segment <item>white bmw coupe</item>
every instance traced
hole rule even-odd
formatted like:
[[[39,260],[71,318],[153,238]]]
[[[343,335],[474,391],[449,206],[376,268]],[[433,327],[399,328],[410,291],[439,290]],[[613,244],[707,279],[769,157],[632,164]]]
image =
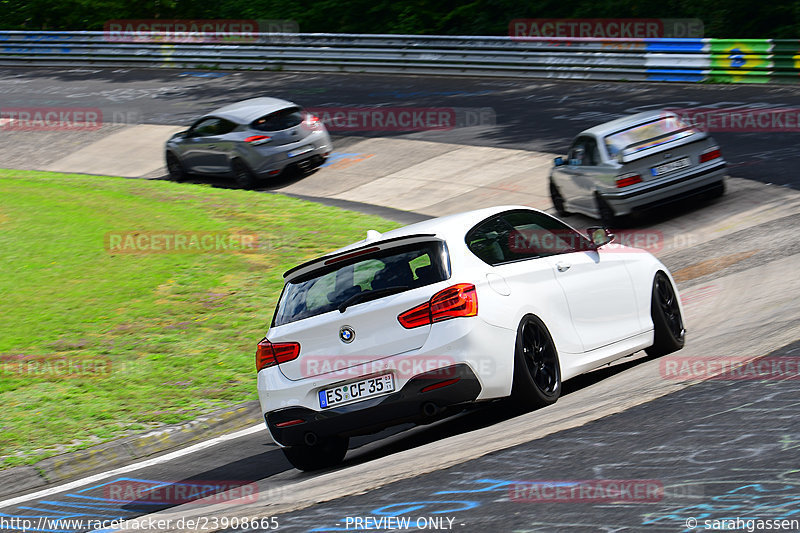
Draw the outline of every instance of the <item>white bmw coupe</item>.
[[[369,230],[366,239],[289,270],[268,334],[258,345],[256,359],[260,403],[270,435],[297,469],[312,470],[334,465],[343,459],[351,436],[369,434],[405,422],[425,423],[446,416],[470,403],[507,397],[530,409],[550,404],[559,398],[562,381],[643,349],[650,355],[662,355],[683,348],[685,334],[681,304],[672,278],[666,267],[648,252],[611,243],[613,236],[604,228],[590,228],[587,236],[546,213],[523,206],[505,206],[478,210],[429,220],[382,234]]]

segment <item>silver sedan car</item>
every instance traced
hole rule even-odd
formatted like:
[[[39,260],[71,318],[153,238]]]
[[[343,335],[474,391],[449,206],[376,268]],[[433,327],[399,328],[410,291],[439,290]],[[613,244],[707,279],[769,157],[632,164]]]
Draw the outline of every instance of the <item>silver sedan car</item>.
[[[716,197],[724,194],[725,163],[719,147],[710,136],[682,122],[674,112],[656,111],[637,114],[611,121],[584,131],[577,136],[570,147],[567,158],[557,157],[551,170],[549,187],[553,205],[560,216],[577,213],[600,219],[608,225],[619,222],[619,217],[647,208],[697,195]]]
[[[233,177],[240,187],[249,188],[260,178],[276,177],[288,169],[310,170],[324,163],[332,149],[332,144],[325,126],[319,119],[292,102],[274,98],[261,97],[242,101],[222,107],[201,117],[187,130],[175,134],[166,142],[166,164],[171,178],[179,181],[191,173],[196,174]]]

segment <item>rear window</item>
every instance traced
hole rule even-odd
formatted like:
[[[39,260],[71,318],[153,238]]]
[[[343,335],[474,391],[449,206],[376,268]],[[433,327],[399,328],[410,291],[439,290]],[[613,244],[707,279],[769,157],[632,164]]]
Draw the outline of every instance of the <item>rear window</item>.
[[[694,134],[694,130],[690,128],[676,116],[665,116],[665,117],[643,124],[638,125],[616,132],[605,137],[605,144],[609,154],[613,159],[628,147],[627,153],[634,153]]]
[[[268,114],[255,120],[251,125],[255,129],[263,131],[278,131],[287,129],[299,125],[304,119],[304,113],[302,109],[298,107],[291,107]]]
[[[356,304],[446,280],[450,277],[448,256],[445,244],[439,240],[390,248],[337,263],[316,271],[287,283],[280,298],[273,321],[273,326],[278,326],[338,309],[344,303],[359,295]]]

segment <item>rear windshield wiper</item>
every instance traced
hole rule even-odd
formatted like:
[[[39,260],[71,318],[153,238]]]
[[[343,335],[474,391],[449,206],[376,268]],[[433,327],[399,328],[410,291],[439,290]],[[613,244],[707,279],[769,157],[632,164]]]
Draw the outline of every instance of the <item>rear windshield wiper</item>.
[[[356,294],[349,298],[339,305],[338,309],[342,314],[350,306],[361,302],[374,299],[396,293],[402,292],[411,288],[407,286],[393,286],[385,288],[367,291]]]

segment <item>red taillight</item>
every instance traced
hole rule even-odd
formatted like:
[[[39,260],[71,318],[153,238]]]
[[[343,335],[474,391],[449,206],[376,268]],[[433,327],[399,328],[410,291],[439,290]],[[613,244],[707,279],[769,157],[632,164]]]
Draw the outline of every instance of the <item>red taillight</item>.
[[[434,295],[431,301],[431,313],[432,321],[436,322],[452,318],[473,316],[477,315],[477,295],[475,286],[471,284],[458,284],[443,290]]]
[[[625,187],[636,184],[642,182],[642,177],[638,174],[625,174],[616,178],[616,187],[619,188]]]
[[[286,343],[272,343],[265,339],[258,343],[256,354],[256,365],[257,371],[269,367],[296,359],[299,355],[300,349],[300,345],[294,342]]]
[[[320,118],[310,113],[306,115],[305,123],[308,128],[314,129],[319,128],[321,124]]]
[[[305,420],[301,419],[296,419],[288,421],[287,421],[275,424],[275,426],[279,428],[288,427],[300,424],[305,423]]]
[[[421,391],[422,393],[441,388],[457,383],[461,378],[455,378],[436,383],[425,387]]]
[[[256,136],[251,136],[245,139],[245,142],[255,146],[265,144],[271,141],[271,137],[263,135],[254,135]]]
[[[701,154],[700,159],[700,164],[714,159],[721,158],[721,152],[718,147],[714,147],[714,148],[707,150]]]
[[[478,308],[477,292],[473,284],[461,283],[439,291],[427,302],[401,313],[397,319],[405,328],[409,329],[454,318],[476,316]]]
[[[398,317],[398,319],[402,326],[409,329],[426,325],[431,323],[430,306],[430,302],[425,303],[401,313]]]

